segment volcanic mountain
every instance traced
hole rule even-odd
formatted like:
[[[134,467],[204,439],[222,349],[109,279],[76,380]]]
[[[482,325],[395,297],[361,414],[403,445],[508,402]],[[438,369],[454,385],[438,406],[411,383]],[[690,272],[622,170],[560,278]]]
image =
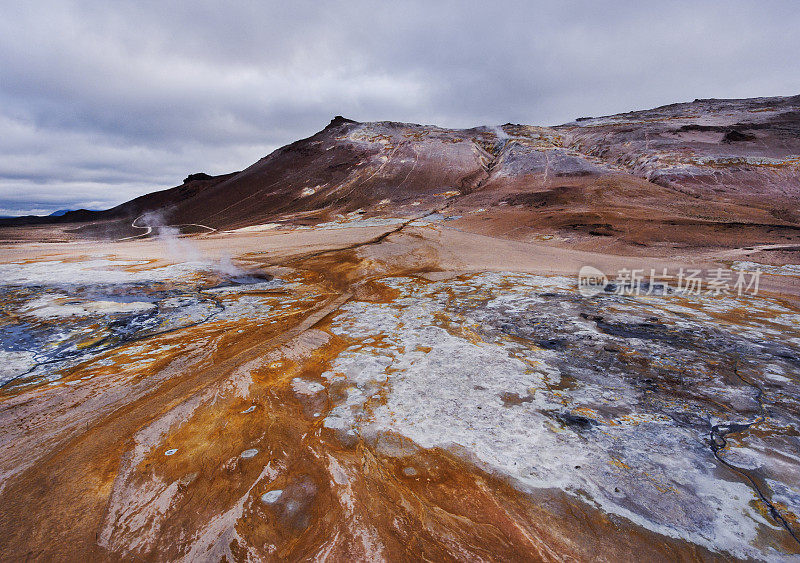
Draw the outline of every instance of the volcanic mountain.
[[[655,244],[729,246],[796,241],[800,231],[800,96],[733,100],[707,99],[599,118],[584,117],[560,126],[547,127],[513,124],[459,130],[394,122],[360,123],[338,116],[317,134],[278,149],[242,171],[220,176],[190,174],[181,186],[145,195],[104,212],[74,211],[59,217],[3,219],[0,225],[58,224],[63,236],[118,238],[146,235],[155,227],[174,224],[184,232],[207,232],[265,225],[313,225],[356,216],[361,220],[414,219],[437,213],[492,235],[520,239],[546,234],[567,236],[577,245],[595,242],[631,247]]]

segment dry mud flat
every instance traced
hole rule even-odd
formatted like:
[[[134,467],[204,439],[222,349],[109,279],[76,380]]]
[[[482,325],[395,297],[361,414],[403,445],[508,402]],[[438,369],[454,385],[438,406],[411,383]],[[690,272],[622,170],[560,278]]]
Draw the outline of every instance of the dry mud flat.
[[[249,232],[182,239],[189,261],[178,261],[155,241],[7,246],[2,251],[2,391],[0,395],[0,548],[3,558],[195,560],[354,559],[647,559],[790,559],[799,555],[800,467],[798,463],[800,328],[794,269],[774,268],[764,281],[785,294],[705,297],[673,295],[580,297],[573,274],[586,261],[618,268],[633,260],[494,239],[429,224],[412,225],[398,233],[388,224],[363,228],[309,229],[287,233]]]

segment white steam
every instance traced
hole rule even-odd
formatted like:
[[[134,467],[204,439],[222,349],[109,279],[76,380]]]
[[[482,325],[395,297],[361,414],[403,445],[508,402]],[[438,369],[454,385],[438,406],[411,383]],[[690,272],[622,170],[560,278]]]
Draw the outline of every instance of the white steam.
[[[170,226],[154,227],[157,234],[157,239],[165,246],[167,255],[174,260],[181,262],[195,262],[200,263],[205,262],[200,251],[192,241],[180,237],[180,229]]]
[[[199,247],[190,238],[181,235],[180,225],[169,225],[161,212],[149,212],[142,215],[138,220],[139,224],[151,228],[157,239],[164,247],[166,255],[173,261],[179,263],[191,263],[228,277],[241,276],[247,276],[246,272],[232,262],[230,255],[224,254],[217,260],[211,259],[203,254]]]
[[[509,139],[510,138],[508,134],[503,130],[501,126],[494,126],[490,128],[494,133],[499,141],[505,141]]]

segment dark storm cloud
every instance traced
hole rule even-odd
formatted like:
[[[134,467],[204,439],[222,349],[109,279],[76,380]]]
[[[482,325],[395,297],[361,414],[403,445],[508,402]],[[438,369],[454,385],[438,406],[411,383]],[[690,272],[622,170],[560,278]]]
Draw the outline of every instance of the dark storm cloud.
[[[455,126],[511,122],[555,124],[583,115],[600,115],[703,97],[740,97],[796,94],[800,89],[800,75],[794,70],[800,50],[800,13],[795,2],[531,2],[307,3],[254,1],[225,3],[101,2],[36,2],[5,6],[0,25],[0,215],[78,206],[107,207],[144,192],[175,185],[190,171],[219,173],[242,168],[281,145],[320,130],[335,113],[362,120],[400,120]]]

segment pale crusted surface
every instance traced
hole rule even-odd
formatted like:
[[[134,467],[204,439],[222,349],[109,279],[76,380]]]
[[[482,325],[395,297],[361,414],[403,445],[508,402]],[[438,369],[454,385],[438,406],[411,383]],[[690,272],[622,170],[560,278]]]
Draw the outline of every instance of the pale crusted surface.
[[[3,494],[18,496],[31,474],[46,468],[57,451],[94,476],[73,491],[97,482],[98,510],[86,530],[97,529],[96,547],[121,556],[185,558],[265,558],[312,553],[384,559],[408,549],[462,556],[507,545],[549,559],[602,544],[620,556],[669,541],[673,549],[706,549],[743,557],[768,558],[793,551],[791,537],[772,517],[743,473],[750,474],[792,526],[799,492],[795,466],[797,308],[769,297],[578,297],[573,278],[549,274],[432,272],[426,278],[391,275],[394,269],[434,260],[452,269],[452,247],[420,255],[421,239],[396,235],[382,244],[362,246],[354,263],[331,256],[312,259],[303,269],[283,267],[280,279],[212,287],[226,276],[205,265],[169,266],[160,261],[106,260],[102,270],[136,278],[80,284],[83,274],[98,263],[51,259],[63,272],[57,283],[42,287],[37,263],[15,265],[18,285],[27,267],[32,283],[4,288],[6,302],[38,325],[23,329],[32,342],[69,342],[71,347],[40,349],[32,358],[10,349],[22,366],[50,358],[10,388],[1,404]],[[485,494],[472,480],[483,471],[514,483],[514,500],[498,483],[488,487],[492,494],[529,539],[495,538],[445,519],[427,547],[402,548],[386,535],[395,525],[366,518],[394,480],[368,464],[392,465],[413,490],[452,462],[440,455],[455,455],[466,480],[453,490],[477,502]],[[617,534],[598,536],[589,525],[568,543],[557,529],[577,525],[565,515],[546,534],[536,522],[554,518],[520,508],[541,494],[567,493],[550,507],[577,505],[636,533],[624,541]],[[723,458],[742,474],[720,464],[708,444],[709,428],[756,422],[750,431],[730,434]],[[44,305],[82,308],[71,334],[48,329],[59,315],[30,316]],[[57,536],[55,514],[69,514],[74,504],[62,505],[55,489],[34,510]],[[566,253],[560,266],[556,248],[540,261],[541,270],[569,269],[584,253]],[[93,451],[91,440],[104,441],[147,420],[122,447]],[[315,309],[318,325],[269,344]],[[481,260],[503,261],[497,256],[463,253],[462,268],[481,269]],[[413,521],[420,516],[401,486],[398,510]],[[761,421],[752,384],[764,389],[770,415]],[[95,341],[92,334],[109,322],[117,341]],[[335,525],[321,516],[332,509],[342,514]],[[327,305],[345,286],[355,291]],[[147,302],[120,298],[127,295],[147,295]],[[628,259],[593,255],[611,263]],[[119,302],[119,308],[89,305]],[[730,380],[733,368],[744,380]],[[135,321],[144,314],[158,321]],[[426,497],[431,507],[444,501]]]

